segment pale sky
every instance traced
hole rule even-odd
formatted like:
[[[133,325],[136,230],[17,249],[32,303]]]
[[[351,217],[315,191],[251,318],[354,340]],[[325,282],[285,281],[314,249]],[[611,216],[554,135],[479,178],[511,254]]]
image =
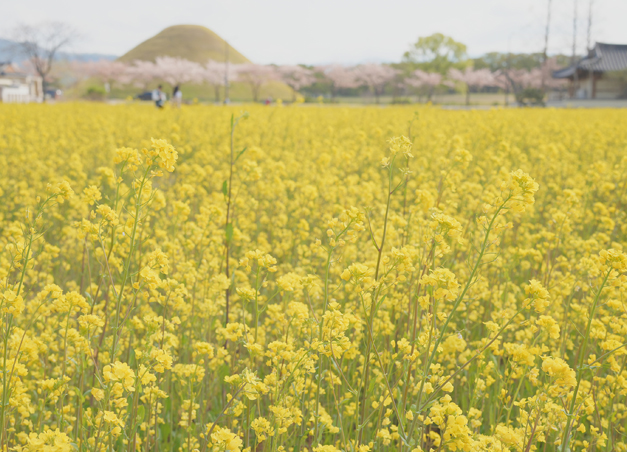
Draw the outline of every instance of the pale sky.
[[[548,0],[127,0],[27,0],[7,1],[2,4],[0,18],[0,36],[8,37],[12,28],[20,22],[33,24],[48,20],[64,21],[75,26],[84,36],[70,50],[78,52],[93,52],[120,55],[169,25],[196,24],[205,26],[216,32],[247,57],[256,63],[297,64],[388,62],[399,61],[403,53],[418,37],[440,32],[466,44],[470,55],[477,56],[490,51],[534,52],[542,50]],[[578,7],[577,49],[582,54],[586,46],[589,0],[553,0],[549,53],[571,53],[572,44],[574,4]],[[593,0],[592,42],[627,43],[627,0]]]

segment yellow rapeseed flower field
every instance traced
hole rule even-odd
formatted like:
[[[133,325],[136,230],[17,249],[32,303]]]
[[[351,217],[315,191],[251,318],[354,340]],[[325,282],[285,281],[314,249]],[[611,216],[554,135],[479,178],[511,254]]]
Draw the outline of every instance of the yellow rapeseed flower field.
[[[162,111],[143,105],[0,105],[0,449],[22,452],[111,451],[199,452],[536,451],[627,451],[627,215],[627,111],[612,110],[536,110],[446,111],[437,108],[245,107],[194,106]]]

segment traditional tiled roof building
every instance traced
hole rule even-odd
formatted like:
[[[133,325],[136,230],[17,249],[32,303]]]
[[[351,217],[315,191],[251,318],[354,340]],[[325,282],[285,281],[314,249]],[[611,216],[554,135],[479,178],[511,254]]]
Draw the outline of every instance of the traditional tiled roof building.
[[[570,92],[572,97],[598,99],[614,99],[627,98],[627,44],[617,44],[597,43],[590,53],[573,65],[554,72],[552,77],[571,80]]]

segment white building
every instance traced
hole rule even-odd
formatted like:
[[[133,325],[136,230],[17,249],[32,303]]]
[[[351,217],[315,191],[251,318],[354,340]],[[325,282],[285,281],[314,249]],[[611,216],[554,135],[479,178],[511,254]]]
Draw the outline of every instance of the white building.
[[[19,72],[9,63],[4,63],[0,62],[0,102],[7,103],[17,103],[42,102],[44,97],[41,77],[34,76]]]

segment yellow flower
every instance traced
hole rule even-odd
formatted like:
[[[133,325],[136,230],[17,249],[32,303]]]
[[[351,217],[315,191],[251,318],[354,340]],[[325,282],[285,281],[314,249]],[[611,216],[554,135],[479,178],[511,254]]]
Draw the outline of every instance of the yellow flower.
[[[149,267],[144,267],[140,273],[140,281],[147,286],[151,290],[157,289],[162,283],[161,279],[156,271]]]
[[[21,295],[17,295],[15,291],[11,289],[6,289],[0,296],[0,302],[1,312],[10,314],[17,315],[21,314],[24,309],[24,303],[23,299]]]
[[[90,205],[92,205],[98,201],[102,198],[102,196],[97,186],[92,185],[84,189],[83,194],[83,198],[84,202]]]
[[[115,424],[121,427],[125,426],[124,425],[124,422],[118,418],[116,414],[110,411],[105,410],[104,413],[103,420],[108,423],[111,424]]]
[[[535,309],[536,312],[540,313],[544,312],[549,305],[549,300],[550,296],[548,290],[546,290],[538,280],[533,279],[529,281],[529,284],[525,288],[525,292],[528,297],[524,301],[524,305],[527,306],[532,305]]]
[[[91,393],[93,396],[95,400],[99,401],[103,400],[104,396],[105,395],[103,390],[98,388],[92,388]]]
[[[494,109],[490,111],[454,112],[428,105],[372,107],[246,105],[253,119],[245,123],[229,114],[240,108],[194,104],[176,111],[130,101],[123,105],[65,102],[47,106],[0,103],[0,308],[5,363],[4,449],[49,452],[118,448],[162,451],[173,445],[165,430],[178,427],[176,448],[187,451],[290,452],[305,448],[316,452],[425,451],[523,451],[528,446],[550,449],[627,451],[627,427],[621,418],[627,389],[625,334],[627,330],[627,133],[625,111],[618,109]],[[341,69],[324,67],[315,76],[320,80]],[[368,67],[341,71],[350,78]],[[431,90],[422,86],[414,93],[427,98]],[[133,73],[147,72],[133,62]],[[285,85],[263,87],[279,92]]]
[[[173,373],[182,379],[186,379],[190,381],[200,382],[204,377],[205,373],[205,369],[198,365],[194,364],[176,364],[173,368]]]
[[[168,143],[163,139],[157,139],[151,138],[151,146],[152,150],[150,154],[159,158],[158,163],[160,167],[165,169],[169,172],[173,172],[175,168],[174,166],[178,158],[178,154],[172,145]]]
[[[543,359],[542,370],[555,379],[555,385],[565,388],[570,388],[576,386],[576,375],[574,370],[572,370],[566,362],[560,358],[547,357]]]
[[[103,369],[103,375],[106,382],[120,382],[125,389],[132,392],[135,391],[134,385],[135,381],[135,373],[128,364],[118,361],[117,361],[112,365],[106,365]]]
[[[342,452],[342,451],[334,446],[330,445],[319,445],[313,448],[313,452]]]
[[[508,181],[503,183],[501,190],[508,192],[507,195],[510,199],[510,201],[507,205],[515,212],[523,212],[527,206],[534,204],[535,200],[534,196],[539,188],[539,184],[534,181],[528,174],[519,169],[510,173]]]
[[[99,214],[107,221],[112,225],[114,225],[118,224],[118,220],[117,215],[114,210],[109,207],[109,206],[102,204],[97,207],[96,212]]]
[[[68,181],[65,180],[61,182],[54,184],[47,184],[47,191],[52,194],[57,196],[57,199],[61,202],[68,200],[73,197],[74,193]]]
[[[116,154],[114,159],[114,163],[123,163],[126,168],[131,171],[135,171],[142,163],[140,154],[138,150],[126,147],[116,149]]]
[[[391,155],[393,156],[399,154],[399,153],[404,155],[408,158],[412,158],[413,156],[411,153],[412,143],[407,137],[403,136],[397,136],[399,137],[394,137],[388,140]]]
[[[602,250],[599,255],[604,264],[609,266],[620,273],[624,273],[627,269],[627,256],[625,253],[612,249]]]
[[[153,367],[156,372],[163,373],[167,369],[171,369],[173,360],[171,356],[165,351],[161,349],[154,349],[150,355],[151,359],[155,360],[157,364]]]
[[[256,436],[257,436],[258,442],[261,442],[268,438],[268,437],[273,435],[273,430],[271,425],[269,421],[263,417],[259,417],[254,419],[251,426],[255,432]]]
[[[541,315],[537,321],[537,324],[547,329],[551,338],[554,339],[560,339],[560,328],[556,321],[550,316]]]
[[[445,268],[437,268],[422,278],[421,277],[420,283],[426,286],[432,287],[434,291],[434,297],[437,299],[454,300],[458,296],[459,290],[459,284],[454,274],[449,270]]]
[[[220,451],[237,452],[241,452],[243,442],[240,437],[226,428],[217,427],[214,433],[211,434],[211,442],[213,446],[213,450],[217,452]]]
[[[91,314],[87,315],[83,315],[78,318],[79,324],[85,328],[92,327],[102,327],[105,323],[103,319],[96,315]]]
[[[290,272],[278,278],[277,283],[282,290],[290,292],[294,292],[303,288],[302,279],[300,276],[292,272]]]
[[[45,431],[39,434],[35,433],[31,433],[29,434],[25,448],[29,452],[69,452],[73,450],[72,443],[69,437],[65,433],[61,433],[59,429],[53,430],[46,429]]]
[[[459,164],[463,168],[467,168],[469,164],[472,160],[473,158],[469,151],[465,149],[457,149],[454,153],[454,161]]]

